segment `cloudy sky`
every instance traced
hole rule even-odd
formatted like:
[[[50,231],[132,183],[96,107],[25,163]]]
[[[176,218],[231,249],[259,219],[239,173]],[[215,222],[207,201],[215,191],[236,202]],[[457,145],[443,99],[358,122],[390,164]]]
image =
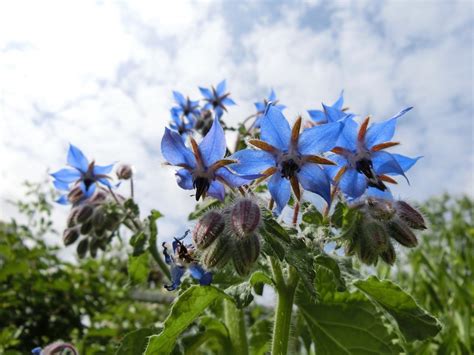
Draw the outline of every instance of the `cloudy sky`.
[[[19,1],[2,2],[0,8],[0,220],[13,216],[15,211],[4,201],[21,198],[23,180],[38,181],[64,165],[68,142],[72,142],[101,164],[117,161],[132,163],[136,169],[136,192],[144,211],[157,207],[167,218],[161,222],[162,234],[171,236],[187,228],[183,221],[193,206],[193,198],[175,184],[173,168],[164,167],[159,147],[164,128],[168,123],[173,88],[198,99],[198,86],[208,86],[226,78],[233,97],[238,105],[231,108],[225,119],[232,125],[253,112],[253,104],[274,88],[282,102],[289,107],[285,112],[290,120],[309,109],[320,108],[320,102],[332,103],[344,88],[347,106],[360,115],[371,114],[374,120],[383,120],[407,106],[416,107],[400,121],[396,139],[402,141],[401,152],[410,156],[425,156],[408,174],[412,186],[401,181],[394,191],[397,196],[419,201],[444,192],[473,194],[473,6],[471,1],[298,1],[222,1],[133,1],[128,2],[84,1],[67,2]],[[61,221],[68,208],[58,207],[55,220]]]

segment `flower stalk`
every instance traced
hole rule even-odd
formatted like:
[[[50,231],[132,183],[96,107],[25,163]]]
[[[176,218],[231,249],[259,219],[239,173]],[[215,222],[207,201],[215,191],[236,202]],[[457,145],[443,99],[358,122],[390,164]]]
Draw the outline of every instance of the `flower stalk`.
[[[241,355],[248,355],[248,342],[246,332],[246,327],[245,322],[244,313],[242,309],[238,309],[232,301],[228,300],[224,300],[224,316],[225,324],[228,330],[229,334],[230,341],[232,346],[232,354]]]

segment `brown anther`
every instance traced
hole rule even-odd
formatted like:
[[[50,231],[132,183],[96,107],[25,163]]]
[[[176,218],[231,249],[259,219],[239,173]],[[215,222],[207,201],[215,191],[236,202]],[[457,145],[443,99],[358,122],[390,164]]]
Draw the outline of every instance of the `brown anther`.
[[[374,146],[370,149],[374,152],[378,151],[395,146],[399,145],[401,143],[397,142],[384,142],[386,143],[381,143]]]
[[[361,125],[358,134],[358,141],[360,142],[364,141],[368,126],[370,120],[370,116],[367,116]]]

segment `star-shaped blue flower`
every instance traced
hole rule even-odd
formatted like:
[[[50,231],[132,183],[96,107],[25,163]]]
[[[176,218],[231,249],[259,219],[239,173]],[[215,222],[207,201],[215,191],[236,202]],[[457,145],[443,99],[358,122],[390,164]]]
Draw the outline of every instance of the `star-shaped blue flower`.
[[[254,104],[257,110],[257,116],[255,121],[253,125],[253,127],[259,128],[260,126],[260,120],[264,115],[265,110],[266,108],[269,104],[282,111],[286,108],[286,106],[281,104],[278,104],[279,100],[278,100],[275,92],[272,88],[271,91],[268,97],[261,102],[257,102]]]
[[[170,128],[176,131],[184,138],[188,135],[192,133],[196,123],[196,119],[191,115],[187,116],[180,114],[176,107],[175,107],[170,110],[172,121],[170,124]]]
[[[223,112],[227,110],[226,106],[235,105],[235,102],[229,97],[230,93],[226,93],[226,80],[222,80],[215,89],[212,85],[211,89],[199,87],[200,93],[204,96],[204,100],[206,103],[203,108],[207,110],[213,110],[219,119],[223,114]]]
[[[187,269],[193,278],[199,281],[200,285],[210,285],[212,281],[212,273],[204,270],[191,255],[192,249],[192,245],[186,245],[181,241],[188,234],[187,233],[181,238],[175,238],[172,243],[173,255],[169,254],[165,243],[163,243],[163,253],[166,263],[170,265],[171,281],[171,285],[165,285],[165,288],[169,291],[175,290],[177,288],[181,285],[181,280]]]
[[[261,140],[251,139],[249,143],[260,150],[247,149],[236,152],[230,158],[239,162],[228,167],[237,173],[245,175],[260,174],[269,178],[268,187],[272,197],[276,203],[278,214],[286,206],[290,198],[292,188],[296,198],[300,200],[300,184],[306,190],[318,194],[329,203],[330,199],[330,179],[318,164],[335,164],[320,156],[320,154],[333,148],[344,124],[337,122],[305,129],[300,135],[301,117],[297,119],[292,129],[279,109],[269,105],[265,114],[261,121]]]
[[[403,110],[388,120],[372,124],[369,128],[369,118],[368,116],[360,126],[351,118],[345,119],[344,128],[337,142],[337,146],[332,151],[337,154],[328,157],[337,163],[338,167],[328,167],[327,170],[341,190],[350,198],[358,198],[370,187],[383,191],[388,190],[384,183],[398,183],[390,176],[397,175],[405,176],[405,172],[413,166],[420,157],[414,159],[398,154],[393,154],[383,151],[400,143],[391,141],[394,135],[397,119],[413,108],[409,107]]]
[[[223,159],[226,152],[226,144],[224,132],[217,116],[216,116],[211,128],[199,145],[196,142],[192,137],[190,138],[192,150],[186,147],[181,137],[176,133],[166,128],[161,144],[161,150],[163,155],[170,165],[182,167],[176,173],[178,185],[182,188],[187,190],[196,189],[196,201],[202,196],[204,198],[207,194],[220,200],[224,200],[225,190],[224,185],[231,187],[236,187],[249,183],[249,179],[254,178],[253,176],[248,177],[238,176],[228,170],[226,166],[235,162],[235,161],[227,159]]]
[[[59,191],[69,191],[72,186],[80,186],[83,194],[83,199],[88,199],[94,194],[97,184],[101,184],[111,188],[112,186],[108,179],[109,179],[108,173],[110,173],[114,165],[114,164],[103,166],[95,165],[94,161],[89,162],[88,160],[80,149],[71,144],[70,144],[67,156],[67,163],[71,168],[62,169],[50,175],[54,178],[53,184]],[[57,200],[58,203],[65,204],[69,203],[66,193]]]
[[[343,120],[348,117],[352,117],[354,115],[346,113],[343,109],[344,99],[343,95],[344,91],[341,91],[340,95],[336,102],[332,106],[328,106],[323,103],[322,102],[323,110],[307,110],[311,118],[315,123],[320,124],[339,121]]]

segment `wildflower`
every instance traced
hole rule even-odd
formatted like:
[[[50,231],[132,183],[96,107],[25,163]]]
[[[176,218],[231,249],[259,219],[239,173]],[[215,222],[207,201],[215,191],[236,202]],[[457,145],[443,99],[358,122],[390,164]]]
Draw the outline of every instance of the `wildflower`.
[[[358,198],[370,187],[383,191],[387,190],[385,183],[398,183],[389,175],[401,175],[405,177],[405,172],[413,166],[420,157],[413,159],[402,155],[385,152],[385,149],[398,145],[400,143],[391,141],[394,134],[397,119],[413,108],[409,107],[386,121],[373,124],[369,127],[369,117],[358,127],[357,123],[350,117],[345,120],[343,130],[337,142],[337,146],[331,150],[336,154],[328,157],[337,163],[338,167],[328,167],[327,170],[343,192],[350,198]]]
[[[173,95],[175,100],[178,105],[171,109],[179,116],[183,116],[187,118],[195,118],[199,117],[200,113],[199,106],[199,101],[193,101],[188,97],[184,98],[184,96],[179,92],[173,90]]]
[[[265,110],[268,105],[273,105],[273,106],[281,111],[286,108],[286,106],[281,104],[278,104],[279,100],[277,99],[276,94],[273,89],[272,89],[268,97],[261,102],[257,102],[254,104],[257,110],[257,117],[253,125],[254,127],[259,128],[260,126],[260,119],[264,116]]]
[[[310,128],[305,130],[300,135],[301,117],[297,119],[292,129],[279,109],[269,105],[266,114],[261,120],[261,140],[251,139],[249,143],[260,150],[248,149],[239,151],[230,157],[239,162],[228,167],[241,175],[260,174],[269,179],[268,188],[277,205],[277,213],[281,212],[290,199],[290,184],[297,199],[300,200],[300,190],[299,183],[306,190],[316,193],[329,202],[330,198],[330,180],[319,164],[335,164],[329,160],[317,155],[333,148],[342,128],[342,123],[336,122]]]
[[[181,280],[187,269],[188,269],[191,276],[195,279],[199,281],[200,285],[209,285],[212,281],[212,273],[205,271],[196,261],[193,257],[192,254],[194,250],[192,245],[185,245],[182,241],[187,235],[190,232],[188,231],[180,238],[175,238],[172,243],[173,255],[169,254],[165,243],[163,243],[163,254],[165,258],[165,262],[170,265],[171,279],[171,285],[165,285],[165,288],[169,291],[174,290],[180,286]]]
[[[192,150],[186,147],[181,138],[176,132],[166,129],[161,144],[162,153],[169,164],[182,167],[176,173],[178,185],[182,188],[187,190],[196,189],[196,200],[209,195],[220,200],[224,199],[225,191],[224,184],[230,187],[236,187],[248,183],[250,178],[255,178],[238,176],[228,170],[226,166],[236,161],[228,159],[223,159],[226,152],[226,145],[224,132],[216,115],[211,128],[200,144],[198,145],[195,140],[191,137],[191,142]]]
[[[235,105],[235,102],[229,97],[230,93],[226,93],[226,80],[222,80],[215,89],[212,85],[211,89],[199,87],[200,92],[204,97],[204,101],[207,102],[203,108],[207,110],[212,109],[219,118],[221,117],[224,111],[227,111],[226,105]]]
[[[71,197],[76,201],[90,198],[96,190],[97,184],[101,184],[111,188],[112,184],[108,181],[109,177],[107,174],[112,170],[114,164],[103,166],[95,165],[94,161],[89,162],[80,149],[70,144],[67,157],[67,164],[73,168],[64,168],[50,175],[54,178],[53,184],[59,191],[69,191],[72,185],[77,189],[71,189],[70,194],[74,192],[69,198],[67,194],[62,195],[56,202],[64,204],[71,202]]]
[[[315,123],[320,124],[339,121],[347,117],[352,115],[345,112],[343,108],[344,99],[343,96],[343,92],[342,90],[338,99],[332,106],[328,106],[322,103],[323,111],[319,110],[307,110],[311,118]]]

